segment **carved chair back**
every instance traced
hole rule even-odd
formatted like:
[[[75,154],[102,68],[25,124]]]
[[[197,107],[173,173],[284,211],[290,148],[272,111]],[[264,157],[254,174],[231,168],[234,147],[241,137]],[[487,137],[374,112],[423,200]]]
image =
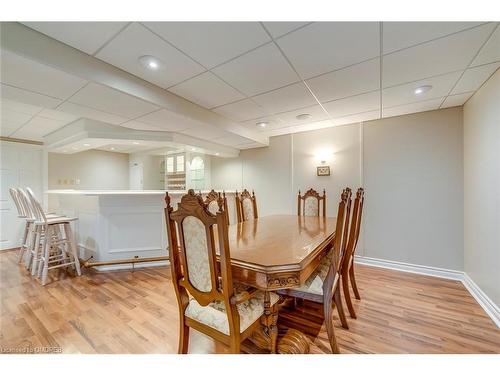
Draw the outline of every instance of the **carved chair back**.
[[[345,189],[342,193],[338,208],[335,235],[333,246],[328,255],[331,259],[327,275],[323,283],[323,295],[325,300],[332,297],[339,277],[341,256],[341,251],[345,246],[344,244],[347,240],[344,235],[344,229],[348,220],[347,213],[348,193]]]
[[[345,254],[347,246],[349,235],[349,228],[351,224],[352,226],[352,220],[350,215],[352,207],[352,190],[348,187],[347,187],[342,191],[347,194],[346,215],[346,225],[344,226],[344,230],[343,235],[345,240],[343,242],[343,246],[341,250],[341,257]]]
[[[253,190],[251,195],[246,188],[240,193],[236,192],[236,202],[238,223],[245,221],[257,219],[258,217],[256,199],[254,191]]]
[[[205,198],[204,203],[206,204],[209,211],[211,214],[216,215],[219,210],[219,205],[218,201],[221,194],[217,192],[212,189],[207,195]],[[223,211],[226,217],[226,220],[229,226],[229,218],[227,200],[225,193],[223,190],[222,195]]]
[[[318,192],[311,188],[305,194],[301,196],[300,189],[298,195],[298,203],[297,208],[299,216],[320,216],[320,204],[322,201],[322,216],[325,217],[326,215],[326,192],[324,189],[322,197]]]
[[[228,233],[228,227],[223,210],[223,201],[220,194],[218,200],[219,211],[214,215],[209,211],[201,196],[190,189],[187,194],[182,197],[177,210],[174,211],[170,204],[170,196],[166,193],[166,206],[165,210],[172,278],[179,304],[180,313],[183,314],[189,302],[190,294],[202,307],[217,301],[225,304],[228,320],[230,333],[239,334],[239,316],[235,306],[230,303],[230,299],[233,294],[233,288],[230,259]],[[217,233],[219,252],[220,268],[217,263],[216,246],[214,234],[215,229]]]
[[[362,218],[362,214],[364,199],[364,189],[360,187],[357,191],[353,206],[353,210],[352,215],[350,231],[345,253],[343,258],[341,267],[341,271],[346,270],[349,265],[352,256],[353,256],[358,242],[361,225]]]

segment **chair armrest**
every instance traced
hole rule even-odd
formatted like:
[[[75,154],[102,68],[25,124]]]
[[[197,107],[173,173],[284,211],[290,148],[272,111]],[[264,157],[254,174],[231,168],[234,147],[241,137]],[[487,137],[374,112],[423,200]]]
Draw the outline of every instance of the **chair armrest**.
[[[233,304],[239,304],[243,302],[247,301],[253,297],[259,290],[255,288],[251,287],[250,286],[247,290],[240,292],[237,295],[233,295],[230,299],[230,303]]]

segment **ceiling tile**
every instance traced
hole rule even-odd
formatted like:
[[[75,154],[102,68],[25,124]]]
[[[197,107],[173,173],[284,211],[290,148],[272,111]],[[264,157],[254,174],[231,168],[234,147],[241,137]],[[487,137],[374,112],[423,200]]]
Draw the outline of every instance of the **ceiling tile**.
[[[27,26],[86,53],[92,55],[103,45],[119,32],[128,22],[22,22]]]
[[[371,91],[378,90],[380,85],[380,73],[379,58],[321,75],[306,81],[309,86],[318,99],[323,102],[347,97]]]
[[[473,94],[473,92],[467,92],[469,93],[465,93],[453,95],[448,96],[443,103],[440,108],[445,108],[459,106],[463,105]]]
[[[497,27],[495,31],[491,37],[483,47],[479,53],[476,57],[471,65],[474,66],[480,65],[493,62],[500,61],[500,27],[497,22]]]
[[[318,105],[314,105],[309,107],[284,113],[280,113],[277,117],[278,117],[285,123],[289,126],[296,125],[300,125],[313,122],[321,121],[329,119],[328,114],[324,111],[322,107]],[[302,114],[308,114],[312,116],[305,120],[300,120],[295,117]]]
[[[250,96],[278,88],[298,81],[298,77],[273,42],[259,48],[215,68],[213,72],[237,89]]]
[[[384,108],[382,112],[384,118],[386,117],[390,117],[426,111],[438,109],[440,105],[444,98],[436,98],[438,99],[433,99],[425,101],[388,108]]]
[[[269,32],[273,38],[277,38],[298,28],[308,24],[308,22],[263,22],[264,25]]]
[[[459,72],[455,72],[406,84],[392,87],[383,90],[383,107],[390,107],[427,100],[434,98],[444,97],[448,95],[448,94],[459,78],[461,73]],[[413,92],[417,87],[428,85],[432,86],[432,89],[425,93],[417,95]]]
[[[252,141],[247,138],[236,135],[232,134],[234,135],[225,136],[225,137],[218,138],[211,140],[215,143],[216,143],[228,146],[236,147],[239,145],[253,143],[253,141]]]
[[[304,80],[308,78],[379,56],[379,24],[375,22],[317,22],[279,38],[277,42]]]
[[[22,57],[2,49],[1,56],[2,61],[0,79],[2,83],[19,88],[50,96],[55,98],[64,99],[68,98],[87,83],[87,81],[53,68]]]
[[[0,122],[3,124],[9,124],[21,126],[23,124],[29,121],[33,116],[33,115],[5,109],[2,106],[2,110],[0,114]]]
[[[62,102],[62,100],[50,97],[45,95],[34,93],[33,92],[1,84],[0,87],[0,93],[2,100],[5,99],[24,104],[37,107],[54,108]]]
[[[244,53],[265,43],[271,40],[260,24],[256,22],[146,22],[146,26],[190,56],[195,60],[207,68],[211,68]]]
[[[98,53],[96,55],[99,59],[103,60],[145,80],[164,88],[174,85],[206,70],[184,54],[138,23],[132,23]],[[151,55],[161,60],[164,65],[162,69],[154,71],[146,69],[139,63],[138,59],[145,55]]]
[[[0,105],[1,111],[13,111],[30,115],[34,115],[41,111],[42,107],[26,104],[6,99],[0,97]],[[0,115],[2,115],[2,112],[0,112]]]
[[[123,117],[101,111],[91,108],[83,106],[68,102],[65,102],[59,106],[57,110],[73,115],[80,118],[87,118],[96,120],[104,122],[111,124],[120,124],[128,120]]]
[[[481,23],[475,22],[383,22],[383,50],[384,54],[396,51],[397,50],[435,39],[479,25]]]
[[[169,111],[165,109],[162,109],[157,111],[138,118],[135,120],[141,122],[155,126],[162,130],[167,131],[178,131],[199,126],[200,122],[191,119],[176,113]]]
[[[302,81],[270,92],[253,97],[252,99],[271,113],[275,113],[284,112],[308,106],[317,103],[312,95]]]
[[[105,112],[128,118],[134,118],[159,109],[159,107],[150,103],[113,89],[109,87],[94,83],[90,83],[71,98],[69,102],[82,105]]]
[[[246,99],[241,101],[229,104],[213,109],[213,111],[235,121],[243,121],[257,118],[269,115],[269,111],[258,105],[249,99]]]
[[[406,49],[383,57],[383,87],[399,84],[458,70],[465,69],[471,61],[492,30],[493,24],[487,24],[479,27],[430,42]]]
[[[11,135],[14,137],[26,139],[34,139],[39,140],[46,135],[64,126],[68,122],[39,117],[38,115],[31,120]]]
[[[37,116],[45,118],[50,119],[66,122],[67,123],[72,122],[78,119],[80,117],[75,115],[60,111],[53,110],[49,109],[43,109],[42,111],[37,114]]]
[[[168,89],[172,92],[206,108],[211,108],[233,102],[245,98],[245,96],[210,72],[206,72],[179,84]]]
[[[334,118],[343,117],[348,115],[371,111],[379,109],[380,103],[380,95],[379,91],[376,91],[347,98],[333,101],[325,103],[323,105],[333,119]]]
[[[467,69],[457,84],[454,88],[451,94],[455,94],[462,93],[470,91],[474,91],[480,88],[483,83],[500,67],[500,63],[495,63]]]
[[[340,125],[350,124],[373,120],[381,118],[380,117],[380,113],[379,109],[374,111],[370,111],[342,117],[332,120],[333,124],[337,126]]]
[[[254,131],[261,132],[266,132],[270,129],[276,129],[287,125],[283,121],[282,119],[277,116],[266,116],[261,118],[253,120],[245,121],[240,124]],[[265,128],[255,125],[260,122],[268,123]]]
[[[329,120],[321,121],[300,125],[283,127],[284,128],[273,129],[263,134],[270,137],[275,136],[286,134],[291,134],[300,132],[309,131],[326,128],[334,126],[333,122]]]
[[[193,137],[200,139],[208,140],[212,140],[218,138],[224,137],[231,134],[220,129],[214,126],[208,124],[204,124],[192,128],[180,131],[180,133]]]

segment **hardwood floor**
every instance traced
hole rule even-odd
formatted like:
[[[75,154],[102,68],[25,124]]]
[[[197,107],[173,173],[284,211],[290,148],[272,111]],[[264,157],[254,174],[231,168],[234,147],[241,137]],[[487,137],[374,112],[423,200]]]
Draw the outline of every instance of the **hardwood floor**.
[[[43,287],[16,263],[16,251],[0,252],[1,301],[0,322],[0,348],[60,347],[63,353],[175,353],[177,349],[178,325],[178,314],[175,295],[170,282],[170,270],[165,267],[142,269],[131,271],[98,272],[87,269],[82,277],[69,277],[65,271],[51,273],[58,279]],[[358,319],[349,319],[350,330],[342,329],[336,317],[335,326],[341,353],[500,353],[500,332],[460,282],[358,265],[356,272],[362,301],[354,301]],[[321,308],[307,302],[295,310],[290,302],[280,308],[280,327],[295,327],[299,320],[313,342],[311,353],[330,353],[325,327],[321,325]],[[191,329],[190,353],[227,353],[226,347]]]

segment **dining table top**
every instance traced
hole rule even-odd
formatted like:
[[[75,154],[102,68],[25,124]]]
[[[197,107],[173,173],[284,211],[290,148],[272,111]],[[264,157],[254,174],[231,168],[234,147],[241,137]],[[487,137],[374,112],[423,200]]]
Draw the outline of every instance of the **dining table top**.
[[[336,217],[321,217],[290,215],[272,215],[228,226],[228,231],[230,254],[232,266],[270,273],[281,271],[295,271],[303,269],[332,241],[335,233]]]

